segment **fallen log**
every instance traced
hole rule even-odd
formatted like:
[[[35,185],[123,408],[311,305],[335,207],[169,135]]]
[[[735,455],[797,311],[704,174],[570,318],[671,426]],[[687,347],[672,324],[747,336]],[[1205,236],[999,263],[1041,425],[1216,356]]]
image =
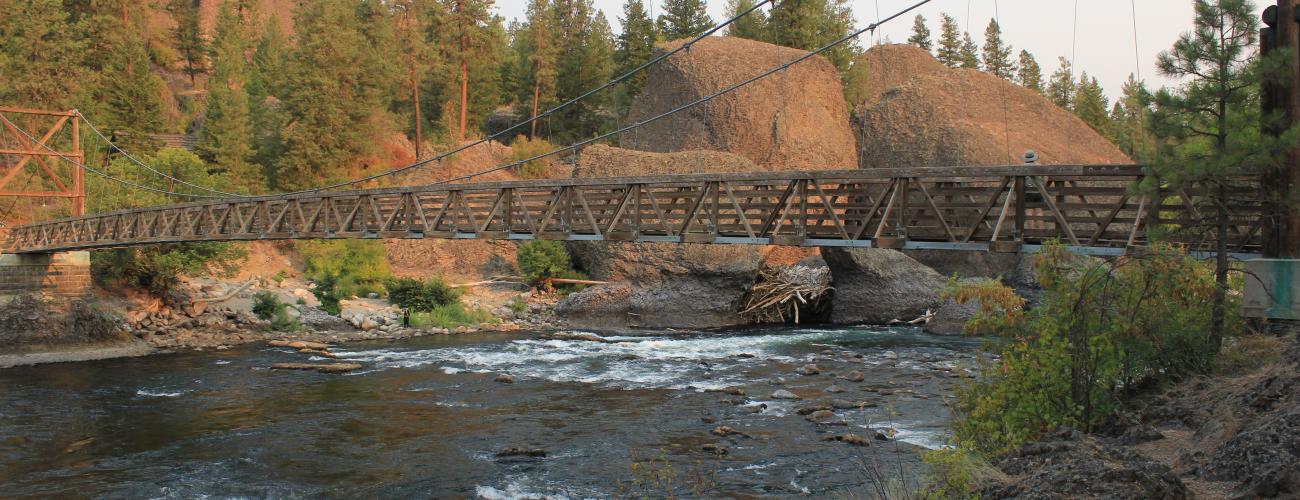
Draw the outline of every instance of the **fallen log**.
[[[234,297],[248,288],[253,284],[253,281],[249,281],[232,291],[217,297],[192,299],[191,303],[203,303],[222,302]]]
[[[268,344],[272,347],[285,347],[300,350],[304,349],[321,350],[328,350],[329,346],[323,343],[304,341],[272,340]]]
[[[322,373],[344,373],[363,368],[363,364],[355,363],[277,363],[270,367],[274,370],[305,370],[316,371]]]

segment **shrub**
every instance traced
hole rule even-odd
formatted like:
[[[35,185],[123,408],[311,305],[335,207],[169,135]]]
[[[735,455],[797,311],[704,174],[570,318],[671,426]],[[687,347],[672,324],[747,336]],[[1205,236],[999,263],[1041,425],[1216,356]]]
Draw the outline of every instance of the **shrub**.
[[[916,495],[920,498],[931,499],[977,498],[976,489],[986,480],[1003,474],[977,455],[961,449],[954,449],[928,450],[922,453],[922,460],[929,468],[927,475],[929,484]]]
[[[530,138],[524,135],[520,135],[511,143],[512,149],[512,160],[516,162],[554,150],[554,146],[545,140],[538,138]],[[546,177],[548,169],[547,159],[532,160],[516,167],[515,172],[521,179],[534,179]]]
[[[241,247],[229,243],[211,242],[174,244],[112,250],[92,253],[91,260],[92,275],[99,284],[108,287],[141,287],[157,296],[178,285],[181,277],[226,276],[232,275],[246,256],[246,251]]]
[[[253,313],[260,319],[270,322],[272,330],[279,331],[296,331],[302,328],[299,321],[288,313],[288,304],[283,302],[273,293],[266,291],[262,291],[255,294],[253,298]]]
[[[467,309],[462,303],[456,302],[437,306],[426,312],[412,313],[411,318],[411,325],[418,328],[455,328],[461,326],[476,326],[486,324],[496,324],[500,319],[481,308]]]
[[[387,281],[385,284],[390,302],[404,309],[408,309],[415,312],[425,312],[433,310],[435,307],[458,302],[461,294],[460,290],[450,287],[443,279],[435,278],[423,282],[419,280],[408,278],[400,278]]]
[[[539,283],[548,278],[558,277],[572,272],[571,265],[571,259],[562,242],[546,240],[532,240],[520,244],[517,250],[517,260],[519,267],[525,278],[534,283]]]
[[[1210,317],[1215,284],[1213,268],[1172,247],[1154,247],[1146,257],[1123,259],[1111,264],[1075,264],[1063,245],[1049,244],[1034,259],[1034,271],[1045,290],[1041,302],[1022,315],[1010,316],[1000,309],[982,310],[975,324],[988,326],[1011,341],[1000,344],[1000,358],[982,358],[980,378],[958,391],[953,425],[957,444],[972,450],[992,452],[1008,449],[1063,424],[1087,430],[1114,411],[1121,394],[1146,384],[1166,382],[1211,369],[1215,351],[1210,332]],[[998,285],[979,284],[989,290],[955,295],[958,301],[964,296],[988,297]],[[989,314],[1009,317],[990,319]]]

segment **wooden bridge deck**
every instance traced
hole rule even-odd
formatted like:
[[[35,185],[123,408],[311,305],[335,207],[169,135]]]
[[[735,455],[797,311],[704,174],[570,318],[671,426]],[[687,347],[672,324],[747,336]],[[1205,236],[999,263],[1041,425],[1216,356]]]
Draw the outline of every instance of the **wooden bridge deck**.
[[[453,184],[271,196],[134,209],[13,227],[5,244],[6,253],[41,253],[179,242],[347,238],[473,238],[636,241],[813,246],[906,247],[1012,250],[1056,238],[1076,247],[1115,251],[1146,244],[1147,228],[1156,227],[1197,249],[1212,245],[1210,231],[1189,231],[1202,220],[1189,200],[1196,193],[1137,194],[1135,186],[1144,176],[1143,167],[1130,165],[964,167],[683,175]],[[1258,201],[1232,207],[1231,249],[1236,252],[1258,252],[1264,210]],[[1242,199],[1258,198],[1256,187],[1242,187]]]

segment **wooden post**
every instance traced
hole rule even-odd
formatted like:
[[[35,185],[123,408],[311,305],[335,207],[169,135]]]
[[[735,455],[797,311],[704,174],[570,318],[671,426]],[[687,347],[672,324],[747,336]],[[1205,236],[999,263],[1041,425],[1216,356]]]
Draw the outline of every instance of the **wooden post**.
[[[1015,213],[1013,239],[1017,241],[1023,241],[1024,237],[1026,220],[1026,204],[1025,195],[1026,191],[1025,180],[1025,176],[1021,175],[1016,177],[1014,182],[1015,198]]]
[[[1300,25],[1296,21],[1296,8],[1300,0],[1277,0],[1275,33],[1277,49],[1290,49],[1293,55],[1288,62],[1287,85],[1276,93],[1275,106],[1282,111],[1285,117],[1284,123],[1291,125],[1300,121],[1300,58]],[[1278,176],[1276,184],[1279,208],[1279,222],[1275,239],[1277,244],[1272,253],[1280,257],[1300,257],[1300,211],[1296,210],[1294,197],[1300,192],[1300,149],[1290,151]]]
[[[83,216],[85,212],[85,201],[84,172],[82,166],[84,163],[85,159],[81,149],[79,137],[79,116],[71,116],[72,128],[71,127],[72,140],[72,152],[76,162],[73,167],[73,192],[74,196],[72,200],[71,214],[75,217]]]

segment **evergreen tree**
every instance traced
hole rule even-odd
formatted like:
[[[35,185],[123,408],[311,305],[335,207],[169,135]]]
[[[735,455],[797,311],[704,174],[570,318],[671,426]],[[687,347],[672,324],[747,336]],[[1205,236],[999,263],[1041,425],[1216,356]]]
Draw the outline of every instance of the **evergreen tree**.
[[[921,48],[929,52],[932,47],[931,33],[926,24],[926,20],[923,15],[918,14],[914,19],[912,34],[908,39],[908,43]]]
[[[561,55],[559,62],[560,71],[565,77],[559,81],[557,88],[559,99],[568,101],[609,80],[614,70],[614,37],[606,19],[601,12],[594,8],[592,0],[554,0]],[[608,124],[601,111],[610,101],[610,93],[599,93],[561,111],[552,122],[555,137],[564,142],[589,137],[603,130]]]
[[[286,189],[303,189],[349,178],[359,173],[348,168],[349,163],[370,150],[383,119],[380,91],[385,87],[376,76],[384,72],[377,65],[352,3],[348,0],[320,0],[300,4],[295,10],[296,45],[292,47],[286,66],[287,76],[283,103],[290,124],[282,133],[285,150],[276,165],[275,187]]]
[[[959,32],[959,27],[955,18],[945,13],[942,15],[941,28],[941,32],[936,57],[940,62],[951,68],[955,68],[960,66],[962,62],[962,44]]]
[[[404,71],[401,94],[410,97],[394,99],[400,104],[400,109],[409,109],[416,159],[423,158],[424,129],[426,118],[422,113],[421,88],[427,74],[435,70],[442,64],[435,47],[429,40],[429,10],[420,8],[416,0],[395,0],[393,4],[397,46],[396,55]]]
[[[443,36],[441,43],[459,86],[451,101],[456,103],[454,113],[444,108],[444,115],[452,118],[453,139],[458,143],[467,137],[471,115],[478,123],[500,100],[500,73],[496,71],[505,43],[505,32],[500,18],[491,14],[492,0],[440,0],[447,4],[447,15],[437,28]]]
[[[771,10],[769,23],[772,34],[772,43],[785,46],[807,50],[817,49],[850,33],[853,29],[854,21],[846,0],[787,0],[776,4]],[[829,50],[823,54],[843,73],[848,69],[853,59],[862,51],[855,41],[850,41]]]
[[[1143,82],[1139,81],[1131,74],[1122,87],[1120,98],[1115,103],[1112,112],[1113,140],[1124,152],[1137,161],[1144,163],[1151,157],[1152,135],[1145,132],[1150,121],[1150,104],[1153,98]]]
[[[984,67],[986,71],[1002,78],[1010,80],[1015,76],[1016,68],[1011,58],[1013,50],[1010,45],[1003,42],[1001,29],[996,20],[991,20],[985,32],[985,42],[982,53]]]
[[[1016,80],[1021,86],[1034,91],[1043,95],[1045,91],[1042,80],[1043,76],[1039,65],[1033,55],[1026,50],[1022,50],[1019,55],[1019,60]]]
[[[73,23],[58,0],[0,0],[0,10],[7,14],[0,16],[0,76],[0,102],[24,107],[50,109],[67,109],[74,106],[73,96],[81,90],[77,85],[86,72],[79,59],[85,44],[77,34],[79,25]]]
[[[154,149],[158,145],[148,135],[163,131],[165,125],[163,96],[167,89],[161,78],[150,70],[150,61],[143,38],[136,33],[128,32],[126,38],[135,41],[113,48],[109,69],[111,77],[106,78],[105,102],[110,130],[114,131],[117,143],[127,151],[144,154]]]
[[[614,58],[617,74],[624,74],[644,64],[653,57],[654,43],[657,36],[654,24],[649,17],[641,0],[626,0],[621,21],[623,30],[618,37]],[[628,78],[617,91],[620,114],[626,114],[632,101],[643,89],[646,79],[646,72],[642,71]]]
[[[705,0],[665,0],[663,7],[664,13],[660,15],[657,21],[658,25],[658,30],[666,40],[674,40],[698,36],[712,27],[714,23],[707,12]]]
[[[1252,169],[1274,170],[1296,142],[1295,130],[1286,131],[1279,139],[1259,132],[1261,119],[1258,102],[1260,84],[1286,74],[1294,62],[1285,62],[1282,58],[1295,58],[1295,52],[1282,51],[1261,61],[1255,58],[1258,23],[1255,6],[1247,0],[1195,0],[1194,30],[1180,36],[1172,48],[1158,55],[1157,65],[1161,74],[1181,83],[1177,88],[1161,90],[1157,95],[1153,124],[1168,146],[1156,165],[1161,180],[1177,188],[1196,183],[1204,194],[1185,199],[1185,203],[1200,205],[1212,218],[1206,222],[1205,234],[1215,240],[1216,260],[1216,289],[1213,302],[1210,352],[1218,352],[1223,335],[1227,334],[1228,250],[1229,214],[1231,179]],[[1276,117],[1262,117],[1267,123]],[[1198,228],[1183,227],[1192,232]]]
[[[247,88],[248,74],[245,54],[250,52],[253,42],[247,39],[236,14],[231,8],[230,2],[225,2],[219,8],[211,54],[212,72],[208,85],[205,114],[196,149],[197,154],[210,164],[209,172],[220,175],[239,191],[245,193],[263,192],[266,185],[261,166],[253,162],[254,154],[252,143],[253,135]]]
[[[963,33],[963,40],[960,52],[960,64],[961,68],[978,69],[982,68],[979,58],[979,46],[973,40],[969,33]]]
[[[1072,101],[1073,106],[1072,110],[1075,114],[1103,137],[1111,137],[1111,131],[1108,112],[1109,103],[1098,81],[1095,77],[1090,78],[1084,71],[1075,89],[1075,95]]]
[[[1071,64],[1065,57],[1058,57],[1059,63],[1058,69],[1051,76],[1046,91],[1046,96],[1055,104],[1064,109],[1072,109],[1072,101],[1075,95],[1075,83],[1073,79]]]
[[[189,76],[191,85],[195,84],[196,75],[206,73],[207,69],[205,59],[207,48],[200,24],[200,14],[198,2],[194,0],[169,0],[168,9],[176,25],[171,31],[172,39],[175,48],[178,52],[184,65],[182,71]]]
[[[520,28],[517,36],[520,47],[519,54],[519,62],[525,66],[517,77],[518,91],[525,94],[518,96],[517,102],[526,103],[529,109],[528,116],[536,117],[540,111],[549,107],[555,100],[560,52],[559,39],[556,24],[558,18],[549,0],[530,0],[526,13],[526,21]],[[531,137],[536,137],[538,122],[533,122],[528,132]]]
[[[767,20],[766,15],[761,9],[756,9],[728,26],[727,31],[728,36],[762,41],[768,38]],[[755,6],[755,0],[727,0],[727,18],[733,18]]]
[[[253,148],[255,152],[255,160],[266,173],[273,174],[275,166],[284,150],[282,135],[289,118],[283,108],[281,98],[285,97],[286,40],[278,20],[272,16],[262,23],[249,71],[249,82],[247,88],[253,128]]]

